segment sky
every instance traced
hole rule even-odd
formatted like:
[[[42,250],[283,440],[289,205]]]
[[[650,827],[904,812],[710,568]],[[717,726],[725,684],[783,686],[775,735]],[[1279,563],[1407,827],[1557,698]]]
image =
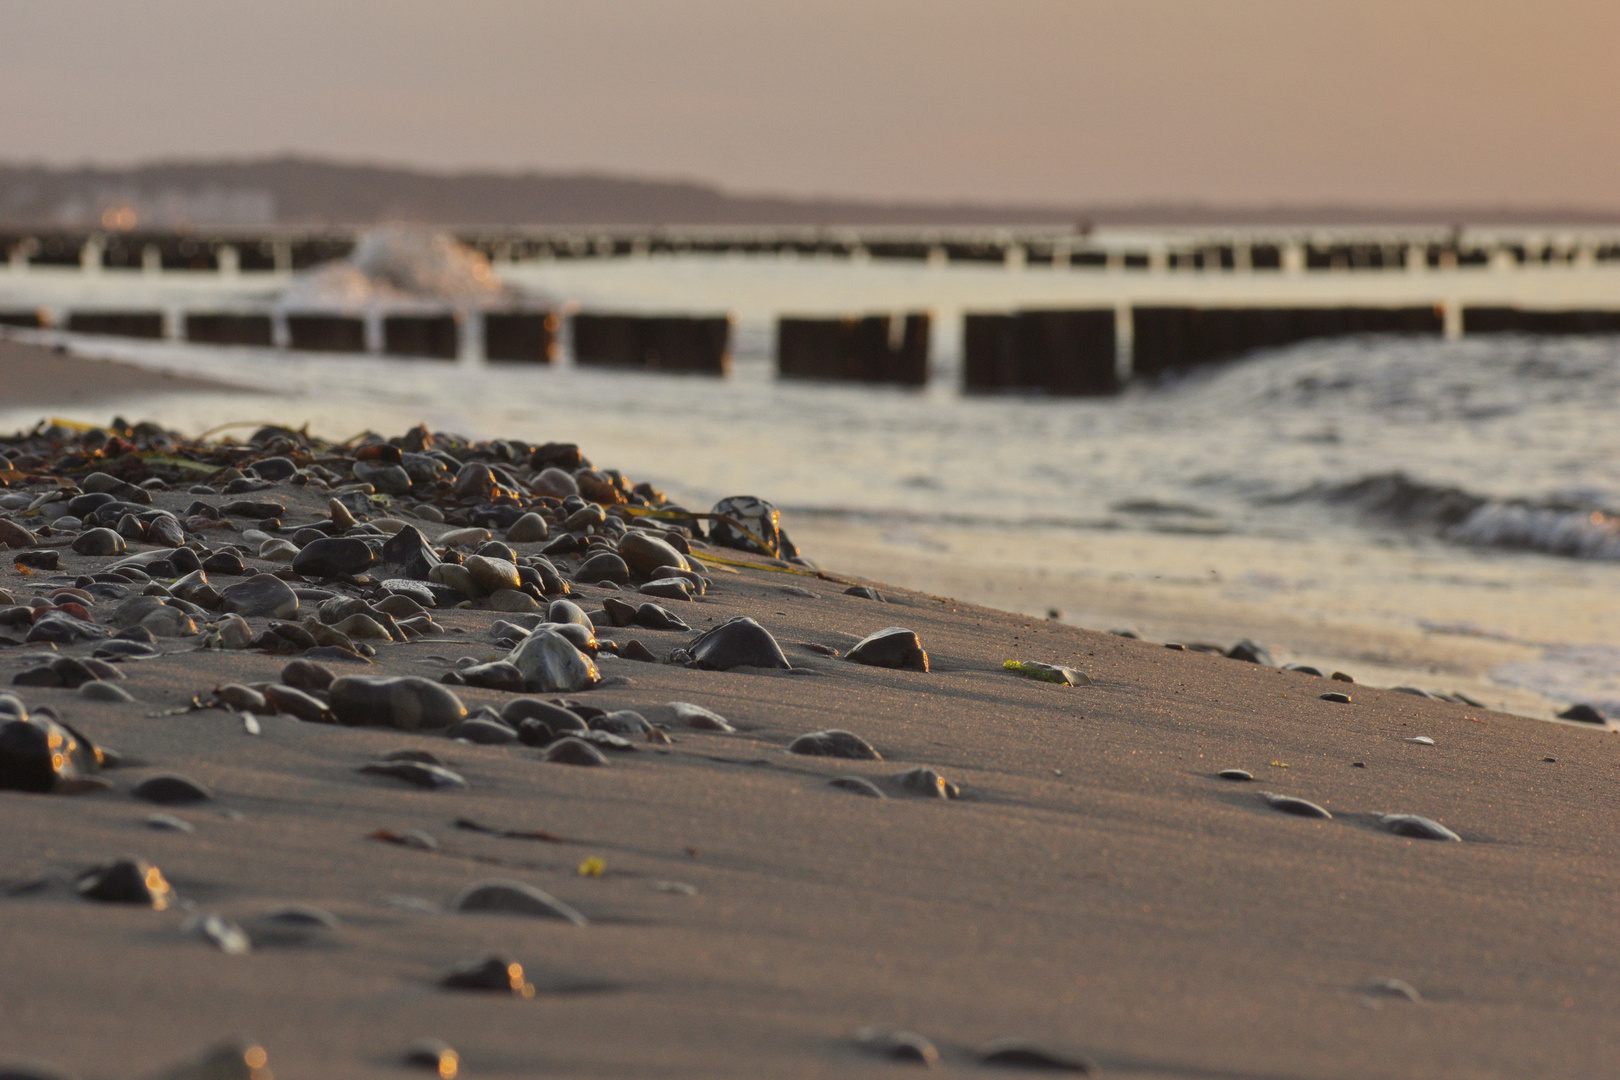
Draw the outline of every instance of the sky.
[[[790,0],[256,0],[0,0],[0,160],[67,164],[299,154],[446,170],[592,171],[716,182],[732,192],[1068,205],[1176,201],[1249,205],[1342,203],[1620,207],[1620,83],[1613,54],[1620,37],[1620,4],[1610,0]]]

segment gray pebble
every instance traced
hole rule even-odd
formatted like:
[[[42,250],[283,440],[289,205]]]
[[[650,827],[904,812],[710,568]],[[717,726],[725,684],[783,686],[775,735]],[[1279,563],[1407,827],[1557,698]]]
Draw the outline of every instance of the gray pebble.
[[[226,587],[221,593],[223,610],[247,617],[291,618],[297,612],[299,603],[298,597],[287,583],[270,574],[258,574],[246,580]]]
[[[587,919],[574,908],[531,885],[510,879],[493,879],[475,883],[462,890],[451,903],[451,909],[462,912],[487,912],[520,914],[569,922],[577,926],[587,925]]]
[[[867,797],[882,799],[887,797],[874,783],[861,777],[845,776],[835,778],[829,781],[829,786]]]
[[[1461,841],[1461,837],[1450,829],[1431,819],[1419,815],[1407,814],[1381,814],[1378,821],[1393,834],[1411,838],[1448,841]]]
[[[556,763],[585,766],[601,766],[607,764],[607,758],[594,746],[576,737],[566,737],[551,744],[546,750],[543,756],[546,761]]]
[[[169,814],[161,813],[154,813],[146,817],[143,822],[146,827],[159,831],[170,831],[188,833],[194,833],[194,826],[189,822]]]
[[[871,666],[927,672],[929,668],[928,657],[915,633],[905,628],[891,626],[870,634],[846,653],[846,658],[851,661]]]
[[[695,730],[703,730],[730,733],[736,730],[725,718],[710,710],[687,702],[669,702],[666,707],[670,709],[676,720]]]
[[[1040,1044],[1019,1038],[1008,1038],[994,1041],[979,1050],[980,1061],[988,1065],[1052,1071],[1062,1071],[1089,1074],[1092,1067],[1084,1059],[1051,1049]]]
[[[212,800],[212,794],[205,786],[185,776],[177,774],[159,774],[143,781],[132,789],[130,793],[135,798],[161,805],[186,805]]]
[[[882,760],[881,755],[863,739],[852,733],[838,728],[801,735],[788,746],[789,752],[803,755],[832,757],[861,760]]]
[[[466,780],[458,774],[444,767],[412,761],[379,761],[360,766],[358,772],[395,778],[425,789],[462,788],[468,787]]]
[[[1226,780],[1239,782],[1252,781],[1254,778],[1252,774],[1245,770],[1233,768],[1221,770],[1217,775],[1218,777]]]
[[[1262,791],[1261,796],[1274,810],[1298,816],[1320,819],[1332,819],[1332,814],[1318,804],[1298,797]]]
[[[936,1064],[939,1059],[939,1052],[932,1042],[922,1035],[906,1030],[875,1027],[865,1027],[856,1032],[856,1041],[867,1051],[895,1060],[928,1066]]]

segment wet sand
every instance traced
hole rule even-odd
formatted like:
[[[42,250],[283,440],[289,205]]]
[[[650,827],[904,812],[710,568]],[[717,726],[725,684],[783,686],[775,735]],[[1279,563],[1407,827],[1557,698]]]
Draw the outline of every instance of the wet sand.
[[[127,399],[179,392],[230,391],[253,394],[257,391],[218,380],[179,374],[112,360],[90,359],[40,346],[0,337],[0,401],[6,408],[31,406],[68,408],[89,405],[115,407]]]
[[[866,1054],[851,1037],[864,1024],[899,1025],[934,1038],[951,1072],[992,1076],[972,1055],[988,1039],[1018,1035],[1091,1058],[1099,1075],[1202,1078],[1593,1077],[1620,1069],[1620,943],[1610,911],[1620,881],[1610,804],[1620,742],[1608,734],[1314,678],[892,588],[888,605],[843,594],[843,584],[762,568],[715,572],[708,597],[667,605],[699,629],[733,615],[752,615],[781,642],[794,671],[712,671],[604,659],[605,685],[573,697],[601,708],[637,708],[673,736],[589,769],[543,762],[531,747],[463,745],[439,736],[264,718],[258,737],[218,709],[162,716],[225,680],[273,680],[287,657],[204,650],[167,638],[162,659],[121,665],[137,705],[97,704],[64,689],[18,688],[129,757],[109,793],[69,797],[0,792],[0,864],[9,883],[45,883],[0,900],[8,961],[0,971],[0,1048],[94,1077],[140,1077],[234,1031],[255,1034],[280,1079],[407,1076],[399,1057],[412,1039],[439,1036],[461,1052],[465,1076],[893,1076],[899,1066]],[[279,903],[316,904],[342,925],[233,957],[179,931],[188,913],[81,901],[64,882],[91,864],[127,852],[144,854],[196,908],[246,923]],[[377,647],[381,672],[436,677],[458,656],[494,657],[490,611],[435,611],[448,635]],[[434,912],[466,884],[492,876],[528,881],[581,910],[591,924]],[[821,654],[890,624],[916,630],[934,665],[930,673],[870,668]],[[440,990],[433,983],[453,962],[494,950],[524,964],[534,999]],[[468,790],[428,792],[354,770],[383,752],[429,749],[468,779]],[[924,764],[961,786],[962,799],[864,798],[827,785],[833,776],[887,777]],[[130,799],[128,788],[158,771],[184,772],[214,789],[214,803],[163,809]],[[880,763],[789,755],[794,736],[832,726],[857,732],[884,754]],[[1379,828],[1376,812],[1423,813],[1459,832],[1462,844],[1404,839]],[[1004,672],[1009,657],[1067,663],[1096,683],[1067,689]],[[662,703],[680,700],[718,710],[741,730],[713,735],[676,725]],[[1269,809],[1260,790],[1311,798],[1336,816],[1308,821]],[[508,839],[456,827],[462,818],[509,830],[545,830],[563,842]],[[378,829],[432,834],[435,852],[367,839]],[[141,822],[159,808],[194,823],[194,835],[151,831]],[[691,634],[620,629],[665,656]],[[24,598],[47,583],[4,567],[0,587]],[[28,665],[29,647],[0,650],[0,683]],[[1412,984],[1420,1002],[1372,989],[1390,977]],[[460,688],[469,707],[508,699],[496,691]],[[1216,779],[1231,766],[1251,771],[1256,783]],[[600,878],[576,873],[591,856],[606,862]],[[579,602],[597,608],[606,591],[586,586]],[[1351,705],[1321,700],[1328,690],[1350,691]],[[64,551],[70,574],[93,562]]]

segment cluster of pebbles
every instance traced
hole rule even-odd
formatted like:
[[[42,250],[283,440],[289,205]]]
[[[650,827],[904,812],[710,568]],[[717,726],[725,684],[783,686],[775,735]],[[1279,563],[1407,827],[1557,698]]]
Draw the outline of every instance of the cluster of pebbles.
[[[236,714],[251,735],[262,717],[285,715],[313,724],[377,726],[482,744],[538,748],[547,762],[589,768],[671,736],[636,710],[593,705],[584,694],[629,680],[603,674],[604,657],[712,671],[793,668],[776,637],[753,618],[735,616],[697,633],[679,611],[706,596],[729,563],[816,575],[789,539],[773,506],[752,496],[727,499],[697,514],[611,469],[597,469],[574,444],[466,441],[419,427],[391,440],[371,435],[337,446],[285,428],[263,427],[244,442],[191,443],[154,425],[116,422],[104,429],[44,428],[0,442],[0,541],[12,570],[0,592],[0,646],[23,663],[0,701],[0,789],[58,795],[115,791],[102,773],[122,761],[48,704],[27,704],[31,690],[49,688],[113,706],[143,707],[123,686],[126,665],[189,650],[250,652],[285,657],[277,679],[202,687],[183,710],[217,709]],[[127,854],[87,868],[70,884],[86,900],[166,909],[182,903],[159,867]],[[393,644],[470,642],[465,626],[445,627],[446,614],[484,613],[482,655],[447,660],[439,678],[385,673],[379,649]],[[586,916],[529,884],[496,878],[471,885],[449,905],[457,911],[503,911],[585,925]],[[215,914],[193,914],[185,929],[226,952],[245,952],[294,928],[336,921],[317,907],[273,912],[246,929]],[[468,782],[433,752],[396,750],[358,767],[361,773],[426,789],[466,788]],[[866,797],[959,798],[960,788],[932,769],[918,766],[882,779],[834,776],[831,786]],[[848,663],[927,673],[930,660],[915,632],[887,626],[842,653]],[[520,964],[500,954],[460,962],[439,980],[446,989],[532,995]],[[793,754],[856,761],[883,760],[859,734],[836,728],[804,733],[786,748]],[[161,807],[209,802],[214,793],[183,774],[157,774],[128,790],[129,796]],[[664,711],[686,729],[725,733],[735,729],[723,715],[691,702],[669,702]],[[250,1054],[231,1056],[207,1076],[263,1079],[268,1073]],[[1061,1053],[987,1051],[989,1064],[1067,1064]],[[417,1048],[406,1060],[453,1071],[454,1051]],[[506,694],[501,705],[468,708],[458,690],[469,687]],[[191,831],[183,818],[154,812],[150,828]],[[839,581],[857,602],[885,602],[872,588]],[[645,644],[669,633],[683,635],[673,649]],[[431,838],[388,834],[393,842],[430,844]]]

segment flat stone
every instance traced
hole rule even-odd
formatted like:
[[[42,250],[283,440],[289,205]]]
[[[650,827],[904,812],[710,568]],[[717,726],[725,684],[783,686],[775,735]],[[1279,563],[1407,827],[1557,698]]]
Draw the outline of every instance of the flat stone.
[[[1297,797],[1263,791],[1260,796],[1272,808],[1281,812],[1304,817],[1327,820],[1332,818],[1332,814],[1314,802]]]
[[[577,926],[587,926],[587,919],[575,909],[540,889],[522,882],[508,879],[493,879],[475,883],[462,890],[451,903],[452,910],[464,912],[519,914],[568,922]]]
[[[939,1059],[939,1052],[932,1042],[922,1035],[907,1030],[867,1027],[856,1032],[856,1041],[864,1050],[889,1059],[927,1066],[936,1065]]]
[[[659,605],[651,603],[645,603],[636,607],[632,623],[648,629],[659,630],[688,631],[692,628],[676,615]]]
[[[452,727],[446,732],[446,736],[453,739],[460,739],[480,745],[502,745],[518,742],[519,738],[517,731],[505,723],[474,717],[464,721]]]
[[[272,575],[258,574],[242,582],[228,586],[220,592],[225,611],[248,617],[289,618],[296,614],[299,604],[298,597],[287,583]]]
[[[1419,839],[1450,841],[1461,841],[1461,836],[1443,825],[1429,818],[1411,814],[1381,814],[1378,819],[1384,827],[1396,835]]]
[[[881,755],[866,741],[853,733],[839,729],[830,729],[803,735],[795,739],[789,746],[789,752],[802,755],[832,757],[859,760],[882,760]]]
[[[458,774],[442,766],[412,761],[378,761],[359,766],[359,772],[402,780],[417,787],[431,790],[468,787],[466,780]]]
[[[889,627],[869,635],[847,652],[846,657],[851,661],[871,666],[929,672],[928,658],[915,632],[899,627]]]

